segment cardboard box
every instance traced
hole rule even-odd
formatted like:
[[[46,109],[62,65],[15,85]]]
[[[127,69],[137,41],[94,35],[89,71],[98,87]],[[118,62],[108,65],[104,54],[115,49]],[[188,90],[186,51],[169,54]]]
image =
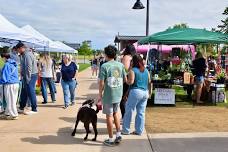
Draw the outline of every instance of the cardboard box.
[[[184,77],[183,75],[184,79],[184,84],[191,84],[191,73],[187,72],[184,72]]]

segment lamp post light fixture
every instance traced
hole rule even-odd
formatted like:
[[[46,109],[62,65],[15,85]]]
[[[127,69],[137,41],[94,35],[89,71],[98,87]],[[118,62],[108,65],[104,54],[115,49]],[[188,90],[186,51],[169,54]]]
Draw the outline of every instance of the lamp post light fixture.
[[[146,9],[147,9],[146,16],[146,36],[150,35],[149,34],[149,9],[150,3],[149,5],[149,0],[147,0],[147,4]],[[137,0],[133,7],[131,8],[134,9],[144,9],[145,8],[143,4],[140,0]]]

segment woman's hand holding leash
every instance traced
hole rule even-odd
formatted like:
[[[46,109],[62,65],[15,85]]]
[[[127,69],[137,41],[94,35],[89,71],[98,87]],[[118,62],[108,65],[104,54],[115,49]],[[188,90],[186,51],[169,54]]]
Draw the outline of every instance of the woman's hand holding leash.
[[[97,106],[98,110],[102,110],[102,98],[99,97],[97,104]]]

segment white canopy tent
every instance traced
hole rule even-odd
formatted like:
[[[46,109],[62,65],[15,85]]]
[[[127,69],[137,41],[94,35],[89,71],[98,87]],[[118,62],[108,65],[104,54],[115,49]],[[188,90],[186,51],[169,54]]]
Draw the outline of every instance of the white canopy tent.
[[[77,53],[77,51],[76,50],[72,48],[60,41],[55,41],[55,43],[65,50],[67,50],[68,53]]]
[[[44,42],[45,40],[46,46],[44,47],[37,48],[38,51],[43,51],[62,52],[61,49],[62,48],[60,48],[55,44],[56,43],[44,35],[39,32],[31,26],[29,25],[25,25],[27,26],[22,26],[24,27],[20,28],[34,36],[35,37],[36,37],[43,40]]]
[[[47,45],[46,46],[48,47],[38,48],[35,50],[41,51],[56,52],[60,52],[73,53],[74,50],[71,49],[74,49],[67,46],[61,42],[55,41],[53,41],[44,35],[39,32],[31,26],[29,25],[25,25],[27,26],[22,27],[23,30],[40,39],[41,39],[46,42]]]
[[[20,41],[21,41],[25,43],[30,47],[41,47],[47,45],[40,39],[36,38],[30,34],[26,32],[19,28],[15,25],[9,21],[3,16],[0,13],[0,42],[7,43],[11,43],[9,44],[14,45]]]

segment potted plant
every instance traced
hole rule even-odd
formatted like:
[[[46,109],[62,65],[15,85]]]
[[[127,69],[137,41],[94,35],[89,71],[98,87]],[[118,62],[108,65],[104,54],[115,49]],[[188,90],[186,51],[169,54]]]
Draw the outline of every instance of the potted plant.
[[[217,83],[220,84],[224,84],[225,82],[226,74],[223,70],[221,73],[217,75]]]

